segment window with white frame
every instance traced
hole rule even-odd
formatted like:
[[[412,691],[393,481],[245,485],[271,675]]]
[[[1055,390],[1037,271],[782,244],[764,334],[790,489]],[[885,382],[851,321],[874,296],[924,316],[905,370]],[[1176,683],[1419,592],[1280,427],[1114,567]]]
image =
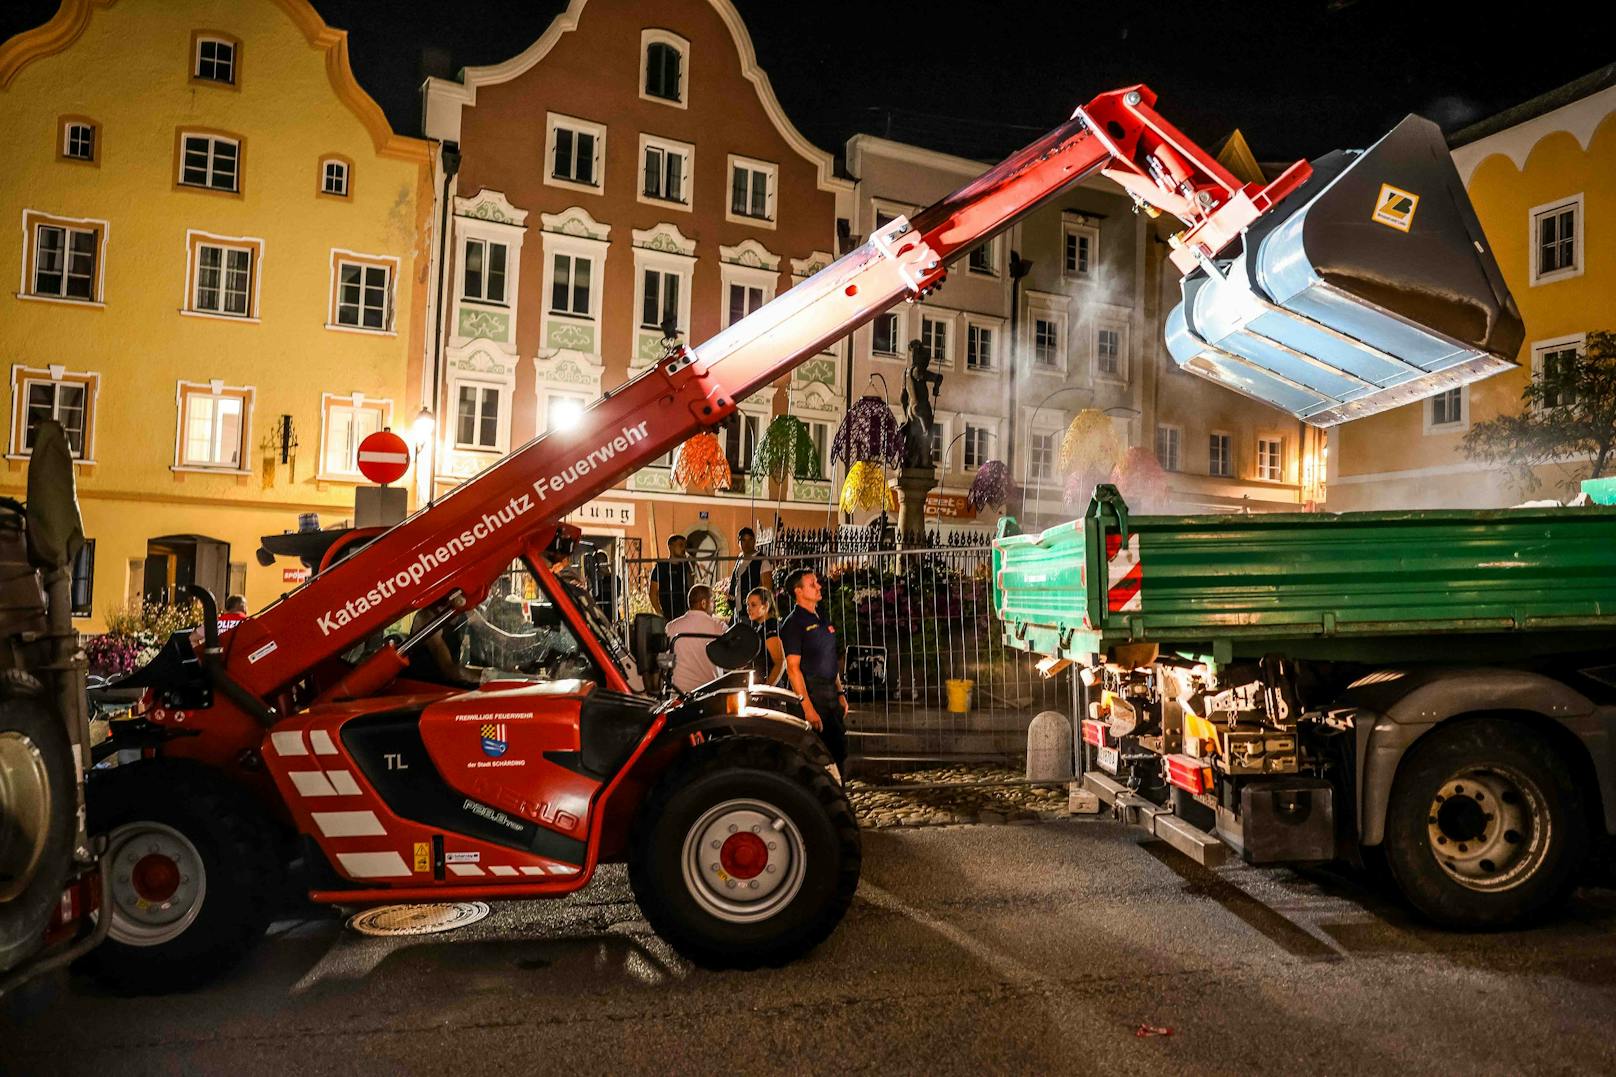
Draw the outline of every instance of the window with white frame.
[[[194,78],[204,81],[234,85],[236,81],[237,55],[238,43],[224,38],[198,35],[196,39],[196,49],[192,74]]]
[[[733,156],[729,157],[730,179],[729,219],[745,223],[772,223],[775,218],[775,200],[778,168],[775,164]]]
[[[966,340],[966,369],[976,371],[991,371],[994,366],[994,330],[990,327],[968,322]]]
[[[1035,365],[1048,368],[1055,368],[1059,366],[1060,346],[1060,334],[1058,322],[1051,318],[1034,318],[1033,333],[1033,360]]]
[[[1582,194],[1535,208],[1530,211],[1532,234],[1531,284],[1545,283],[1579,275],[1582,270]]]
[[[462,299],[501,305],[506,304],[506,279],[509,250],[506,244],[478,237],[466,237],[462,247],[463,279]]]
[[[1460,386],[1437,394],[1428,400],[1428,428],[1460,426],[1464,423],[1464,387]]]
[[[1028,477],[1034,482],[1046,482],[1053,478],[1057,436],[1054,432],[1035,432],[1030,435],[1028,446]]]
[[[732,473],[731,490],[742,490],[746,489],[746,476],[752,466],[753,458],[761,433],[764,416],[744,412],[735,412],[731,422],[721,431],[725,455]]]
[[[693,149],[690,145],[641,135],[641,194],[644,199],[687,206],[690,198],[689,181]]]
[[[12,394],[15,407],[9,451],[14,457],[31,453],[40,423],[52,419],[63,426],[71,456],[78,461],[88,459],[96,391],[99,380],[98,374],[66,372],[63,368],[33,369],[18,365],[12,368]]]
[[[1121,375],[1121,331],[1115,328],[1100,327],[1096,329],[1095,342],[1096,365],[1098,373],[1115,377]]]
[[[205,385],[180,383],[180,432],[177,463],[184,467],[242,470],[243,464],[251,391],[244,389],[225,389],[217,384]]]
[[[240,192],[240,140],[224,136],[196,133],[184,133],[181,140],[182,148],[179,178],[180,185],[226,192]]]
[[[321,476],[327,478],[358,479],[362,477],[358,465],[359,445],[366,437],[383,429],[389,422],[391,404],[389,400],[367,399],[361,395],[343,396],[323,393],[323,431],[321,451]]]
[[[547,395],[545,407],[545,432],[570,430],[578,424],[588,404],[586,398],[580,395],[551,392]]]
[[[1209,457],[1208,474],[1217,477],[1232,477],[1233,458],[1232,453],[1232,439],[1228,433],[1214,432],[1209,435]]]
[[[549,113],[546,179],[553,184],[591,191],[599,190],[603,183],[603,169],[606,128],[602,125],[571,117]]]
[[[60,154],[65,158],[77,161],[92,162],[96,161],[96,127],[93,122],[82,120],[66,120],[62,124]]]
[[[901,345],[899,315],[895,313],[883,313],[875,318],[872,324],[872,352],[876,354],[894,356],[898,354]]]
[[[948,334],[949,324],[946,320],[930,317],[923,314],[921,319],[920,342],[930,356],[934,367],[949,365]]]
[[[986,426],[967,421],[962,439],[963,464],[964,470],[975,470],[989,459],[992,451],[993,431]]]
[[[1553,409],[1576,403],[1575,377],[1579,352],[1583,344],[1583,337],[1579,336],[1551,342],[1534,344],[1532,356],[1533,375],[1543,384],[1540,407]]]
[[[388,263],[338,256],[335,266],[334,322],[337,326],[368,331],[390,331],[392,311],[391,292],[392,265]]]
[[[1158,424],[1156,432],[1156,454],[1158,462],[1165,471],[1180,471],[1180,454],[1182,431],[1180,427],[1172,425]]]
[[[995,241],[990,240],[972,249],[968,255],[967,262],[967,270],[972,273],[991,276],[996,275]]]
[[[642,275],[642,296],[640,324],[642,328],[661,328],[670,324],[677,332],[683,328],[680,324],[680,300],[683,274],[671,270],[646,268]]]
[[[643,78],[641,96],[673,104],[684,104],[685,61],[688,50],[688,41],[663,31],[646,30],[642,35]]]
[[[590,318],[592,311],[593,259],[584,256],[557,252],[552,259],[550,312]]]
[[[484,450],[497,451],[500,447],[499,433],[503,387],[462,381],[456,387],[455,448],[462,450]]]
[[[764,303],[764,288],[732,282],[728,286],[727,303],[724,326],[731,325],[759,309]]]
[[[256,246],[227,244],[210,239],[199,239],[194,247],[195,269],[191,309],[198,312],[245,318],[253,315],[254,278]]]
[[[31,234],[29,271],[30,295],[42,297],[94,302],[99,298],[101,244],[105,233],[105,225],[95,222],[50,218],[28,212],[24,219]]]
[[[1257,438],[1257,476],[1259,480],[1276,482],[1283,481],[1284,456],[1283,451],[1283,439],[1261,437]]]
[[[1092,226],[1073,222],[1064,222],[1063,227],[1063,245],[1062,276],[1070,280],[1093,280],[1099,235],[1098,229]]]
[[[324,158],[321,163],[321,193],[342,198],[348,197],[350,187],[350,165],[344,160],[333,158]]]
[[[831,424],[825,421],[811,420],[804,420],[819,468],[820,474],[829,477],[831,469],[828,454],[828,449],[832,441]]]
[[[944,422],[939,418],[933,422],[930,430],[931,440],[931,451],[933,460],[938,462],[942,471],[946,472],[950,466],[949,461],[944,459],[945,448],[949,443],[945,441],[946,427]]]

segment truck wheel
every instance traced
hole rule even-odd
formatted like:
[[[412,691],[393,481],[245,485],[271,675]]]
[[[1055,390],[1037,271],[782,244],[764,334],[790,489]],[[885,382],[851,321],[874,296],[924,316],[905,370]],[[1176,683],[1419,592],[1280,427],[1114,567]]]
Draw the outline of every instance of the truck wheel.
[[[149,760],[94,773],[86,793],[91,831],[109,838],[101,869],[111,875],[113,917],[107,941],[83,961],[84,969],[116,991],[133,994],[154,994],[194,987],[233,965],[263,935],[279,891],[280,872],[273,833],[262,813],[245,794],[199,765]]]
[[[20,671],[6,671],[0,679],[0,971],[14,967],[41,945],[52,914],[60,901],[72,858],[77,798],[71,750],[65,726],[36,698],[40,686]]]
[[[691,751],[656,787],[641,811],[630,843],[629,872],[634,895],[652,927],[690,961],[707,968],[750,968],[788,963],[823,941],[841,920],[857,888],[861,861],[859,830],[841,787],[792,747],[763,737],[725,737]]]
[[[1587,816],[1580,793],[1563,759],[1540,737],[1513,722],[1479,718],[1436,731],[1415,745],[1398,770],[1389,805],[1384,853],[1390,872],[1404,896],[1423,916],[1442,926],[1463,929],[1501,929],[1525,923],[1563,900],[1575,886],[1588,840]]]

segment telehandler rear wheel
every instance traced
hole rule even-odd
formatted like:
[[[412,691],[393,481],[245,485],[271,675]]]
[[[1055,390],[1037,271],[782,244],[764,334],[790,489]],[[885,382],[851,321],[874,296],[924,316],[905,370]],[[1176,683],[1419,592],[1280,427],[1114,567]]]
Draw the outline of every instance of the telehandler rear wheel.
[[[195,987],[233,965],[263,935],[281,887],[274,833],[260,809],[247,795],[199,765],[160,760],[144,761],[94,773],[86,793],[91,831],[109,837],[102,870],[111,873],[113,919],[107,941],[84,959],[83,968],[116,991],[133,994],[155,994]]]
[[[53,911],[58,906],[72,858],[77,797],[71,749],[64,725],[44,704],[39,683],[19,670],[0,671],[0,972],[13,967],[41,946]]]
[[[726,737],[694,749],[660,781],[641,810],[631,842],[629,872],[635,896],[652,927],[688,959],[707,968],[747,968],[784,964],[808,952],[833,931],[851,902],[859,880],[861,849],[858,827],[841,787],[790,745],[760,737]]]

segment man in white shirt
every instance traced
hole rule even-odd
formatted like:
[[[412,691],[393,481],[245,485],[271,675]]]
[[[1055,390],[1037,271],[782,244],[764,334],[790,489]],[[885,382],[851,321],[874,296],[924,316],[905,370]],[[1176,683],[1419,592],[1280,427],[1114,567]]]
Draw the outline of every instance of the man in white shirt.
[[[689,692],[714,679],[723,672],[707,657],[706,648],[713,638],[722,635],[726,629],[725,624],[713,615],[711,588],[699,583],[688,590],[688,612],[667,623],[665,628],[674,657],[673,686],[681,692]]]

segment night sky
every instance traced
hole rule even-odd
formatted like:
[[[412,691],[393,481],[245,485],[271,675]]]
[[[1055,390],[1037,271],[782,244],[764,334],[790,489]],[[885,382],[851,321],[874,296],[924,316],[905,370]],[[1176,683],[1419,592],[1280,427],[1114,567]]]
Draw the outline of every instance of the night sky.
[[[987,2],[928,5],[846,0],[736,0],[781,103],[800,130],[821,147],[839,152],[847,136],[860,130],[991,161],[1066,118],[1074,106],[1102,91],[1143,81],[1158,91],[1162,113],[1208,147],[1239,126],[1261,161],[1281,161],[1369,143],[1409,111],[1421,112],[1451,131],[1616,61],[1616,45],[1587,26],[1587,5],[1544,3],[1508,5],[1522,13],[1502,22],[1482,14],[1494,5],[1382,0],[1281,0],[1260,4],[1224,2]],[[421,4],[376,0],[313,0],[326,21],[349,30],[354,71],[400,131],[418,134],[420,79],[508,59],[541,34],[564,0],[459,0]],[[45,21],[57,6],[52,0],[0,0],[0,38]]]

